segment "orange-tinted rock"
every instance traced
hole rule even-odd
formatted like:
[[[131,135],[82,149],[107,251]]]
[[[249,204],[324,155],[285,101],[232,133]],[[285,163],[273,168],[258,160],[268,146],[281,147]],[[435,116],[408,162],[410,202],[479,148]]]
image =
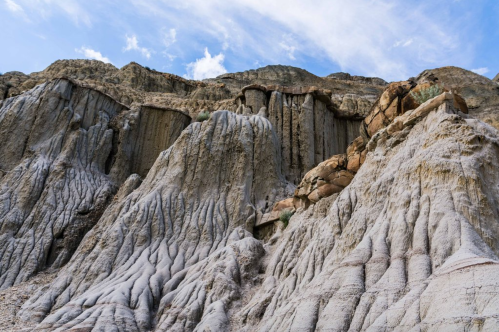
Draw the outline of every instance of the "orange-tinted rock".
[[[295,195],[293,203],[295,208],[304,207],[316,202],[322,198],[327,197],[335,193],[339,192],[349,184],[353,178],[353,173],[347,171],[347,157],[345,153],[341,155],[336,155],[321,163],[316,167],[307,173],[295,191]],[[356,139],[351,145],[351,149],[352,151],[363,145],[362,139]],[[360,156],[360,152],[358,151],[354,153]]]
[[[386,117],[383,112],[379,112],[373,119],[369,125],[368,126],[367,130],[370,137],[372,137],[376,132],[385,127],[389,124],[389,120]]]
[[[394,99],[388,108],[384,111],[384,115],[386,116],[389,121],[393,121],[394,118],[400,114],[398,114],[399,102],[399,98],[395,98],[397,99]]]

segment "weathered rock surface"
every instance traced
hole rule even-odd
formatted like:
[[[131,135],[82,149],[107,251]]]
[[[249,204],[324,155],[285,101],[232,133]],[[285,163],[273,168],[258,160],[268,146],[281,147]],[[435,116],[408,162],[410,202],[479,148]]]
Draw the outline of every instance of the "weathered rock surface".
[[[494,81],[499,82],[499,74],[495,76],[493,80]]]
[[[133,63],[120,69],[105,64],[78,60],[56,63],[43,72],[29,75],[13,72],[0,75],[0,140],[0,228],[0,309],[10,311],[0,315],[0,327],[45,331],[397,331],[495,331],[499,323],[499,229],[498,225],[499,134],[496,128],[474,118],[488,109],[494,114],[493,82],[450,67],[437,69],[410,80],[387,85],[382,80],[339,73],[322,78],[292,67],[274,66],[197,82],[150,70]],[[436,83],[448,91],[420,105],[410,93]],[[199,110],[209,111],[211,117],[203,122],[190,123]],[[289,223],[277,221],[283,211],[295,212]],[[466,103],[476,97],[481,106],[468,109]],[[470,93],[463,99],[456,93]]]
[[[319,77],[299,68],[288,66],[275,65],[237,73],[230,73],[222,75],[214,79],[209,79],[204,81],[211,82],[223,82],[228,87],[236,97],[245,86],[251,85],[291,87],[313,87],[330,90],[330,99],[334,105],[334,109],[338,110],[337,117],[354,118],[360,119],[365,117],[374,102],[385,87],[387,83],[383,80],[378,78],[369,78],[358,76],[353,76],[343,73],[332,74],[326,77]],[[288,94],[302,94],[292,90],[285,91],[279,90]]]
[[[173,144],[190,121],[189,117],[179,111],[144,107],[135,112],[98,91],[81,86],[67,79],[59,79],[42,84],[24,94],[5,100],[0,110],[0,177],[0,290],[23,281],[45,268],[59,268],[68,261],[86,232],[94,226],[124,180],[133,172],[145,176],[159,154]]]
[[[336,79],[340,80],[347,81],[359,82],[364,84],[368,84],[381,86],[389,84],[386,81],[380,78],[376,77],[368,77],[352,75],[342,72],[337,72],[339,73],[334,73],[327,76],[325,77],[328,78]]]
[[[468,108],[463,98],[456,94],[445,92],[421,105],[417,99],[417,94],[432,87],[433,83],[426,82],[418,84],[412,81],[395,82],[390,84],[374,104],[369,114],[361,123],[359,130],[360,135],[351,142],[346,149],[346,153],[334,155],[308,172],[303,178],[295,191],[294,198],[295,208],[302,207],[306,208],[311,204],[341,191],[349,184],[364,162],[368,151],[373,149],[380,136],[385,134],[392,135],[402,130],[427,115],[427,113],[446,102],[452,103],[454,107],[464,114],[468,114]]]
[[[461,68],[449,66],[440,68],[423,71],[417,78],[418,83],[427,81],[439,83],[450,91],[455,92],[464,98],[469,109],[470,114],[479,119],[490,124],[499,129],[499,86],[493,81],[483,76]]]
[[[365,162],[349,186],[339,194],[322,200],[307,210],[299,210],[270,251],[263,284],[244,308],[235,315],[238,321],[231,329],[240,331],[443,331],[470,330],[494,331],[498,324],[497,305],[499,298],[499,278],[497,208],[499,193],[497,189],[498,133],[496,129],[477,120],[460,117],[450,103],[444,103],[416,124],[397,135],[379,140],[374,151],[368,154]]]
[[[133,148],[130,158],[131,167],[129,173],[136,173],[143,177],[145,177],[161,152],[167,149],[174,143],[181,133],[191,122],[191,118],[186,114],[178,110],[167,108],[161,108],[150,105],[142,105],[139,113],[135,132],[130,134],[128,139]]]
[[[18,97],[7,99],[0,109],[0,138],[3,142],[0,146],[0,241],[0,288],[5,288],[26,280],[37,272],[48,267],[59,267],[68,261],[82,237],[96,222],[116,190],[116,185],[106,174],[106,161],[112,149],[113,131],[108,128],[109,121],[124,109],[123,105],[96,91],[79,87],[66,80],[58,80],[42,85]]]
[[[259,271],[259,259],[263,254],[262,244],[250,236],[255,223],[272,207],[274,202],[291,194],[293,187],[286,182],[280,173],[277,138],[269,122],[260,116],[244,117],[226,111],[214,112],[209,120],[189,126],[172,147],[161,154],[142,184],[136,189],[136,181],[133,176],[125,183],[113,203],[106,211],[96,226],[88,233],[72,259],[49,288],[39,292],[26,305],[22,315],[27,318],[44,319],[38,330],[76,331],[81,328],[110,329],[117,328],[129,331],[146,331],[157,325],[157,330],[172,331],[193,330],[197,326],[217,324],[228,325],[228,312],[242,296],[243,288],[254,283],[253,278]]]
[[[261,115],[267,117],[275,128],[281,143],[282,171],[288,181],[298,184],[308,171],[332,155],[344,152],[353,139],[359,135],[359,126],[362,121],[357,118],[339,118],[335,116],[335,108],[330,97],[332,92],[314,87],[302,88],[293,88],[271,85],[265,87],[260,85],[250,85],[242,89],[242,94],[235,98],[238,108],[236,112],[242,114],[258,114],[264,109]]]

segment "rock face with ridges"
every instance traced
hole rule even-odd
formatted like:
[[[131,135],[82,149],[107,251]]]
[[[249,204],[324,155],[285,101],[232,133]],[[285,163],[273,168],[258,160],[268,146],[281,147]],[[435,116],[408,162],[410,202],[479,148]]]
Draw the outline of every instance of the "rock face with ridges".
[[[307,207],[325,197],[338,193],[348,185],[365,160],[368,150],[378,141],[381,134],[392,135],[402,130],[407,126],[444,102],[452,102],[453,106],[464,114],[468,113],[467,105],[459,95],[446,92],[442,89],[436,90],[441,94],[421,104],[420,93],[426,94],[437,87],[432,83],[426,83],[416,84],[413,80],[391,83],[374,104],[368,115],[360,124],[359,132],[360,136],[352,140],[346,149],[346,153],[335,155],[320,163],[313,169],[306,173],[295,191],[294,200],[295,208],[302,207]]]
[[[450,67],[423,73],[420,78],[392,84],[337,72],[324,79],[293,67],[273,66],[256,71],[196,83],[133,64],[121,68],[79,60],[54,64],[42,74],[8,73],[0,76],[0,89],[5,89],[0,105],[0,206],[0,321],[0,326],[41,331],[354,331],[495,331],[499,322],[499,226],[499,172],[499,131],[473,116],[493,104],[493,82]],[[413,93],[437,84],[444,85],[441,94],[421,104]],[[461,92],[472,91],[482,102],[468,114],[467,104],[457,93],[462,82]],[[190,123],[201,108],[210,112],[207,121]],[[62,75],[70,78],[46,81],[49,75]],[[43,84],[23,93],[37,79]]]
[[[240,90],[249,85],[254,85],[290,87],[314,87],[331,90],[330,98],[336,109],[340,111],[339,117],[358,118],[364,118],[367,114],[372,105],[387,84],[384,80],[377,78],[369,78],[358,76],[352,76],[344,73],[332,74],[326,77],[319,77],[299,68],[288,66],[272,65],[253,70],[236,73],[230,73],[222,75],[214,79],[204,80],[207,82],[223,82],[230,91],[235,95],[239,94]],[[288,94],[292,91],[286,91]]]
[[[182,110],[194,119],[201,110],[213,111],[222,109],[235,111],[236,107],[233,101],[243,87],[250,84],[277,85],[295,87],[306,87],[313,86],[329,89],[333,92],[332,101],[342,113],[363,118],[386,84],[376,79],[353,77],[346,77],[346,80],[331,77],[321,78],[302,69],[288,66],[270,66],[240,73],[226,74],[216,78],[202,81],[188,80],[179,76],[156,71],[133,62],[120,69],[96,60],[58,60],[42,71],[26,75],[17,72],[14,80],[11,76],[13,72],[0,75],[0,101],[8,97],[17,95],[51,79],[66,77],[77,81],[111,96],[116,100],[130,107],[136,107],[143,103],[162,107],[166,106]],[[7,88],[6,82],[12,85]]]
[[[0,110],[0,139],[4,142],[0,147],[0,195],[2,203],[0,207],[0,288],[5,288],[26,280],[34,274],[47,268],[59,268],[67,262],[83,237],[97,222],[119,187],[132,172],[144,177],[160,153],[172,145],[191,121],[190,117],[176,110],[144,106],[136,110],[130,110],[110,97],[66,79],[57,79],[40,85],[21,95],[6,100]]]
[[[190,125],[173,146],[161,154],[142,184],[136,189],[136,180],[132,177],[125,183],[112,206],[108,208],[96,227],[89,232],[72,259],[47,291],[39,292],[25,307],[24,315],[44,319],[38,329],[73,331],[83,328],[111,329],[116,327],[130,331],[147,331],[157,321],[159,330],[193,330],[197,324],[210,324],[223,314],[228,323],[228,312],[235,301],[241,298],[241,286],[254,283],[253,277],[259,270],[258,260],[263,254],[262,244],[251,237],[254,224],[277,200],[290,194],[293,189],[281,175],[277,139],[270,123],[260,116],[245,117],[225,111],[214,112],[208,121]],[[51,310],[56,311],[44,318]]]
[[[318,89],[313,87],[307,88],[288,88],[280,86],[268,86],[253,85],[242,88],[243,93],[235,99],[238,106],[237,112],[241,114],[259,114],[263,109],[264,116],[268,118],[276,130],[281,143],[282,171],[289,181],[298,184],[307,172],[319,163],[334,155],[345,151],[350,142],[359,135],[359,126],[361,121],[354,118],[335,118],[334,106],[330,98],[330,91]]]
[[[116,185],[106,174],[106,161],[112,150],[113,131],[107,126],[112,118],[126,108],[112,99],[96,91],[80,87],[67,80],[56,80],[42,85],[18,97],[7,99],[0,109],[0,156],[0,221],[0,288],[5,288],[26,280],[37,272],[48,267],[60,267],[68,261],[82,237],[97,221],[116,190]]]
[[[339,73],[334,73],[327,76],[325,77],[328,78],[336,79],[340,80],[358,82],[365,84],[377,85],[381,86],[389,84],[384,80],[380,78],[376,77],[368,77],[352,75],[342,72],[337,72]]]
[[[130,144],[133,145],[133,151],[130,159],[132,163],[130,173],[136,173],[143,177],[145,177],[160,153],[170,147],[180,135],[183,130],[190,124],[191,118],[186,114],[177,110],[166,108],[159,108],[151,105],[142,105],[139,113],[140,115],[137,120],[136,133],[130,133]]]
[[[499,193],[496,184],[498,179],[498,130],[479,121],[458,116],[451,103],[445,103],[396,137],[380,140],[348,187],[339,194],[322,200],[306,210],[299,210],[291,219],[289,225],[271,249],[262,285],[244,308],[234,315],[238,321],[232,329],[242,331],[416,331],[467,330],[474,326],[483,331],[494,331],[498,325],[497,306],[499,291],[498,230],[497,226]]]

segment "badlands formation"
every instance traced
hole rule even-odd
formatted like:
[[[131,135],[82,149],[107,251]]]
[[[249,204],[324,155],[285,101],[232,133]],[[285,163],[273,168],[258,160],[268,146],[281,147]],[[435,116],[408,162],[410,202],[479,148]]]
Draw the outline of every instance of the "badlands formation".
[[[120,70],[109,64],[87,60],[62,60],[37,73],[8,72],[0,76],[0,311],[1,331],[485,331],[499,330],[499,83],[460,68],[446,67],[426,71],[403,82],[388,83],[383,80],[336,73],[322,78],[297,68],[276,65],[196,82],[131,63]],[[438,93],[427,100],[417,98],[418,94],[438,86]]]

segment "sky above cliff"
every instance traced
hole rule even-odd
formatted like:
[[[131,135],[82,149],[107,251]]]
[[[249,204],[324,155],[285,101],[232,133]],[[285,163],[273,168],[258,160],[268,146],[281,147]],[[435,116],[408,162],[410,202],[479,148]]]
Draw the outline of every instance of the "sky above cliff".
[[[342,71],[357,75],[381,77],[389,81],[400,80],[416,75],[425,69],[449,65],[460,66],[491,78],[499,72],[499,2],[495,0],[422,0],[418,1],[360,0],[346,2],[342,0],[311,0],[307,1],[285,0],[264,1],[260,0],[131,0],[127,1],[107,0],[0,0],[0,21],[2,25],[2,49],[0,53],[0,72],[16,70],[28,73],[42,70],[57,59],[97,59],[111,63],[119,68],[133,61],[157,70],[195,79],[214,77],[224,73],[254,69],[271,64],[280,64],[300,67],[320,76]]]

